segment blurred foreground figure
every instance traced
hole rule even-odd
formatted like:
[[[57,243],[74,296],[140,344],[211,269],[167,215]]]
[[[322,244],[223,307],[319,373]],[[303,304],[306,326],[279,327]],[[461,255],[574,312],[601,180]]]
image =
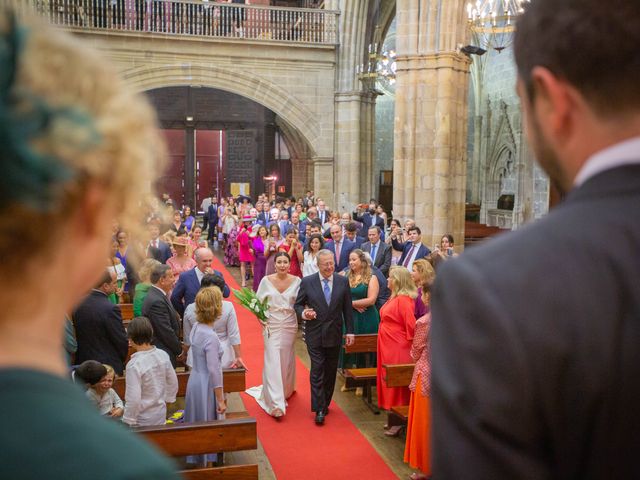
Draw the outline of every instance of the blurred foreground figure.
[[[6,413],[0,433],[0,479],[164,479],[175,478],[172,464],[134,434],[112,420],[102,419],[77,387],[70,382],[61,348],[64,318],[104,273],[114,218],[133,229],[139,214],[137,208],[152,179],[149,174],[159,169],[154,160],[164,153],[152,149],[159,143],[151,110],[139,96],[133,94],[96,53],[80,47],[75,39],[32,19],[16,19],[11,12],[0,8],[0,236],[0,404]],[[65,252],[74,252],[71,259],[59,249],[62,241]]]
[[[640,226],[640,0],[532,0],[518,22],[514,47],[518,73],[518,92],[521,97],[529,142],[538,160],[556,186],[567,195],[563,203],[535,224],[494,240],[442,265],[435,287],[432,308],[432,373],[434,452],[433,477],[439,479],[640,479]]]

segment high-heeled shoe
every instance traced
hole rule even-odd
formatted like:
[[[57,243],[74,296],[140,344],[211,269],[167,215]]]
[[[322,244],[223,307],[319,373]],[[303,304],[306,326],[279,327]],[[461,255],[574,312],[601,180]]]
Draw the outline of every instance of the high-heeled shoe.
[[[394,437],[398,436],[402,428],[402,426],[397,425],[393,426],[392,426],[385,430],[384,435],[387,436]]]
[[[277,419],[279,419],[284,416],[284,414],[282,410],[278,408],[276,408],[271,412],[271,416]]]
[[[431,476],[430,476],[415,472],[408,477],[409,479],[410,480],[430,480],[431,478]]]

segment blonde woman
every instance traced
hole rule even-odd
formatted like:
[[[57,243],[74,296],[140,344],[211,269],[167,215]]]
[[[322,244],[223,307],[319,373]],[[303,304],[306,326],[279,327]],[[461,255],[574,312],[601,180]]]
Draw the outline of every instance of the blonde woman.
[[[424,303],[422,299],[423,295],[422,295],[424,287],[432,284],[435,276],[435,272],[432,266],[427,259],[417,259],[412,266],[412,278],[417,288],[417,296],[415,302],[415,307],[414,314],[417,320],[428,312],[427,304]]]
[[[405,267],[395,266],[390,269],[388,285],[391,291],[391,299],[381,308],[377,352],[377,392],[378,404],[380,408],[387,410],[394,406],[407,405],[410,399],[410,393],[408,387],[387,387],[382,374],[382,365],[389,364],[400,364],[413,363],[410,352],[415,330],[414,301],[417,295],[417,290],[410,273]]]
[[[192,328],[189,336],[192,365],[186,391],[184,421],[188,423],[217,420],[226,412],[226,405],[223,390],[223,379],[221,361],[223,354],[223,350],[214,329],[214,323],[220,318],[222,311],[222,293],[218,287],[213,286],[201,289],[196,296],[195,303],[196,324]],[[201,456],[193,456],[187,457],[187,462],[202,464],[206,462],[214,462],[218,459],[215,453]]]
[[[101,417],[81,391],[67,380],[68,370],[60,345],[66,313],[71,312],[103,274],[115,219],[126,231],[137,232],[143,212],[140,207],[165,158],[152,109],[143,97],[134,92],[100,53],[82,45],[82,41],[25,14],[15,15],[6,6],[14,2],[0,2],[0,135],[2,146],[0,150],[0,259],[0,404],[10,414],[3,418],[3,432],[20,432],[20,437],[2,443],[0,478],[64,478],[87,479],[96,477],[92,467],[110,462],[108,477],[115,479],[136,478],[142,473],[153,479],[177,479],[173,465],[138,436]],[[59,243],[50,238],[63,238],[66,251],[73,252],[73,262],[55,253]],[[37,440],[38,461],[24,461],[33,457],[35,440]],[[68,454],[60,454],[61,438]]]

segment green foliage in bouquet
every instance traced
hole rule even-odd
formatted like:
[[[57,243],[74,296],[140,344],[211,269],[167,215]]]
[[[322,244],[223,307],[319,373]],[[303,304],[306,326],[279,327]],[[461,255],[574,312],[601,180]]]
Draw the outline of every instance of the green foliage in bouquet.
[[[267,297],[262,301],[259,299],[254,291],[246,287],[239,290],[233,290],[233,294],[239,301],[241,305],[253,313],[263,325],[267,325],[269,315],[268,310],[269,306]]]

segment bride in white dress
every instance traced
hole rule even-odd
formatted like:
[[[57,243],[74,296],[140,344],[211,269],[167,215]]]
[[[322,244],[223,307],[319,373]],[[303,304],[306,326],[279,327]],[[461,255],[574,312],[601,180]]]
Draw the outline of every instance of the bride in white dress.
[[[293,308],[298,292],[301,280],[297,277],[289,274],[290,261],[288,255],[284,252],[278,252],[275,256],[275,263],[276,273],[264,277],[260,283],[257,294],[260,299],[268,298],[269,308],[268,329],[263,329],[264,347],[264,353],[263,384],[249,389],[245,392],[255,398],[260,406],[270,415],[276,418],[282,417],[286,413],[287,399],[295,392],[295,352],[294,347],[298,326],[296,314]]]

